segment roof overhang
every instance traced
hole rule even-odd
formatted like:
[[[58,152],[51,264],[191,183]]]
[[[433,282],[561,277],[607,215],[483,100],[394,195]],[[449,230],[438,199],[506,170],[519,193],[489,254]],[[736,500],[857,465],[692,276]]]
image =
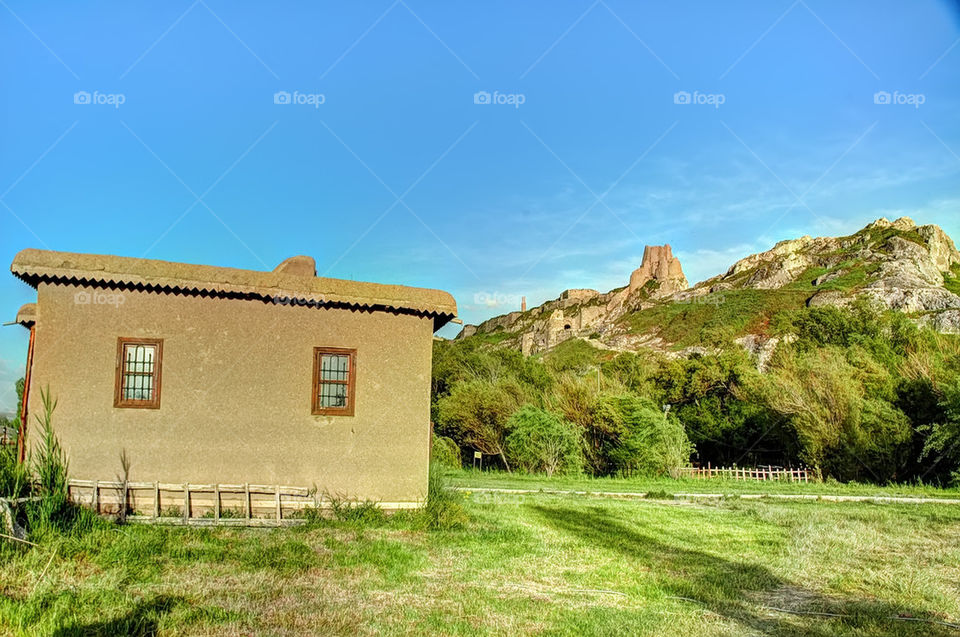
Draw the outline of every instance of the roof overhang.
[[[457,316],[456,304],[451,294],[439,290],[353,281],[311,276],[302,268],[279,267],[273,272],[247,270],[124,257],[25,249],[15,256],[10,272],[34,288],[43,282],[70,285],[139,290],[190,295],[239,298],[283,305],[300,305],[320,307],[335,307],[420,315],[433,318],[435,331]]]
[[[18,311],[14,323],[21,325],[27,328],[30,328],[34,326],[36,322],[36,303],[26,303]]]

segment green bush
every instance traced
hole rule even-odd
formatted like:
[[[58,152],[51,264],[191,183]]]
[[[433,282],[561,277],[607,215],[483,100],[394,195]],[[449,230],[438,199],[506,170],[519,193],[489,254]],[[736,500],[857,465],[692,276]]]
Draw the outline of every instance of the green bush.
[[[546,473],[549,477],[555,473],[566,474],[574,474],[582,472],[583,467],[582,438],[581,430],[575,425],[554,414],[528,404],[511,416],[508,427],[511,432],[506,439],[506,453],[512,464],[529,473]]]
[[[601,358],[605,356],[605,352],[595,347],[582,339],[577,338],[566,341],[545,353],[542,358],[550,370],[557,372],[571,371],[580,374],[584,374],[597,365]]]
[[[0,445],[0,497],[11,498],[25,497],[28,493],[30,480],[28,466],[17,461],[17,444]],[[20,378],[16,383],[16,394],[18,398],[16,417],[12,420],[0,417],[0,425],[16,431],[19,427],[24,380]]]
[[[676,418],[669,417],[651,401],[628,395],[602,397],[598,404],[598,420],[610,437],[607,447],[607,452],[611,473],[626,476],[642,475],[647,476],[671,475],[677,476],[681,467],[687,465],[693,448],[682,426]]]
[[[444,467],[457,469],[462,468],[462,464],[461,451],[459,447],[451,438],[445,436],[433,435],[431,461],[439,464]]]

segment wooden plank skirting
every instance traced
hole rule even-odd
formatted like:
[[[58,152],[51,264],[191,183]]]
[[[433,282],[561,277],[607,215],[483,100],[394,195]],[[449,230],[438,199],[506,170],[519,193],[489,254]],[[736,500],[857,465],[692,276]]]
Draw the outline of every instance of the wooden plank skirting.
[[[245,484],[209,484],[144,482],[96,481],[71,479],[68,484],[69,498],[78,504],[89,507],[99,514],[120,514],[126,497],[126,521],[197,526],[282,526],[303,524],[305,520],[298,513],[306,509],[330,510],[330,502],[317,494],[315,489],[294,486]],[[377,502],[378,506],[387,512],[420,507],[420,502]]]

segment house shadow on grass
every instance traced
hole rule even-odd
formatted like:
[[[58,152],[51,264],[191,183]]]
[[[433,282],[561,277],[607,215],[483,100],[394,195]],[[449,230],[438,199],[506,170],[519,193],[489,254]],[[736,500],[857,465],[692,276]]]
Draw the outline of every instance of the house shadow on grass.
[[[54,637],[63,637],[126,636],[147,637],[157,635],[160,620],[162,616],[172,611],[185,602],[182,598],[170,596],[161,596],[148,600],[141,601],[134,605],[128,612],[117,618],[86,624],[77,624],[60,628],[53,633]]]
[[[643,520],[632,519],[627,523],[607,509],[599,507],[587,509],[537,505],[530,508],[550,525],[598,549],[616,552],[639,567],[647,568],[659,586],[668,596],[693,600],[704,609],[762,634],[814,637],[831,637],[841,630],[860,635],[958,635],[957,630],[935,624],[889,619],[896,616],[921,618],[930,616],[926,612],[873,600],[828,597],[779,577],[766,567],[755,563],[733,561],[704,552],[672,545],[642,531]],[[815,613],[830,613],[849,617],[802,616],[763,610],[763,606]]]

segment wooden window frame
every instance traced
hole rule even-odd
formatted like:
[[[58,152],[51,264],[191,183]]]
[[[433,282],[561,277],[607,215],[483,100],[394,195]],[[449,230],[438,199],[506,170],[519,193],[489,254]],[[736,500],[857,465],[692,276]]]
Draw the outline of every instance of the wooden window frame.
[[[116,367],[115,387],[114,408],[160,409],[162,377],[163,339],[118,337]],[[156,348],[153,378],[154,378],[153,396],[151,400],[143,400],[123,399],[123,393],[124,361],[125,363],[124,351],[127,345],[148,345]]]
[[[314,347],[313,352],[313,374],[311,407],[313,415],[354,416],[355,412],[355,403],[357,367],[357,350],[353,348],[327,347]],[[321,359],[323,354],[334,355],[349,355],[349,363],[348,378],[346,382],[334,381],[322,381],[321,376]],[[321,407],[320,402],[320,390],[323,383],[343,384],[347,385],[347,405],[343,407]]]

